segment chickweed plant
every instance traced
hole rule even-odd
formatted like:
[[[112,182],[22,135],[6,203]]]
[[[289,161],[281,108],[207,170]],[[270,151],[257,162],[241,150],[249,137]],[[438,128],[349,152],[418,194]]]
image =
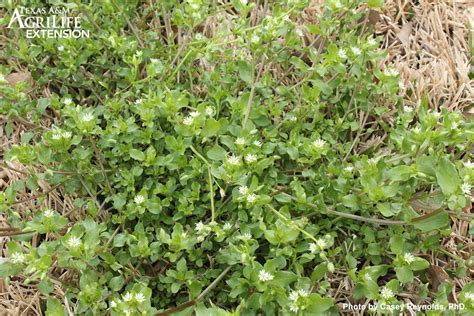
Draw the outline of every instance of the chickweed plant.
[[[20,276],[39,289],[47,315],[171,315],[336,315],[340,313],[339,279],[344,278],[351,290],[344,295],[352,301],[402,305],[407,297],[448,307],[452,285],[443,282],[434,292],[428,271],[431,255],[450,255],[457,265],[449,274],[463,276],[471,263],[442,249],[440,241],[451,234],[451,218],[472,222],[472,216],[463,211],[471,204],[474,175],[472,151],[474,125],[459,112],[429,109],[423,98],[415,108],[405,105],[397,69],[381,66],[386,55],[368,17],[382,6],[381,0],[331,0],[323,4],[316,18],[308,18],[310,0],[268,1],[135,1],[112,0],[68,4],[91,33],[91,38],[71,39],[25,38],[20,29],[9,29],[0,71],[0,114],[8,119],[4,131],[9,138],[19,122],[28,127],[18,143],[5,148],[2,167],[11,167],[13,162],[24,165],[27,175],[0,192],[0,210],[11,226],[22,232],[7,239],[5,257],[0,266],[0,277],[7,281]],[[44,207],[47,195],[39,189],[46,185],[71,198],[72,205],[52,209]],[[31,73],[34,83],[10,86],[5,78],[20,65]],[[474,307],[474,284],[468,284],[457,298],[466,310],[447,313],[469,313]],[[6,26],[17,3],[7,0],[1,25]],[[25,191],[34,194],[34,200],[19,201],[18,194]],[[23,5],[45,6],[35,0]],[[30,206],[18,212],[19,204]]]

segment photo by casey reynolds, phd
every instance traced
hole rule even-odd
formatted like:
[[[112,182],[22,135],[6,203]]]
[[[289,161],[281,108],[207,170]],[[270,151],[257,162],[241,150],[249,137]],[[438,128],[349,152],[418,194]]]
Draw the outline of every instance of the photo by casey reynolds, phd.
[[[430,304],[415,304],[411,303],[397,304],[389,304],[385,303],[377,304],[357,304],[343,303],[341,308],[345,311],[362,311],[366,310],[375,311],[393,311],[391,312],[408,310],[411,311],[420,312],[433,310],[441,311],[450,310],[454,310],[461,311],[465,309],[465,305],[461,303],[458,304],[450,303],[447,306],[439,304],[434,303]]]

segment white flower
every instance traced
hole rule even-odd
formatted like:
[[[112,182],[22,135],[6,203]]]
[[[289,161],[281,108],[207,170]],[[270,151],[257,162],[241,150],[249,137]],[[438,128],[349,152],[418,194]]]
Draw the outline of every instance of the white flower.
[[[262,146],[262,142],[257,140],[256,139],[253,143],[255,146],[260,147]]]
[[[241,239],[245,240],[249,240],[253,238],[252,237],[250,233],[245,233],[241,235]]]
[[[347,57],[347,55],[346,50],[345,50],[341,48],[340,50],[339,48],[338,54],[339,58],[344,59],[348,58]]]
[[[200,9],[201,5],[200,2],[199,2],[195,0],[188,0],[188,2],[192,9],[196,10]]]
[[[299,309],[297,305],[295,304],[291,304],[290,306],[290,310],[295,313],[297,313]]]
[[[304,33],[300,28],[296,28],[296,29],[295,31],[298,36],[303,37],[304,37]]]
[[[255,162],[257,159],[257,157],[253,154],[250,153],[245,156],[245,160],[249,163]]]
[[[391,289],[384,287],[383,287],[380,293],[380,295],[383,299],[387,300],[393,297],[394,295],[393,291]]]
[[[347,166],[343,169],[348,172],[352,172],[354,168],[353,166],[349,165],[350,166]]]
[[[183,124],[188,126],[192,124],[194,120],[195,119],[191,116],[189,116],[185,118],[184,117]]]
[[[136,293],[135,296],[135,301],[139,302],[137,303],[142,303],[146,300],[144,294],[140,293]]]
[[[194,112],[190,112],[189,115],[194,118],[200,115],[200,112],[196,111],[192,111]]]
[[[417,127],[413,129],[413,131],[415,134],[419,134],[421,132],[421,128],[419,127]]]
[[[467,161],[463,163],[466,168],[473,169],[474,167],[474,163],[471,161]]]
[[[290,305],[290,310],[296,313],[299,309],[298,304],[298,299],[301,297],[305,297],[309,296],[309,292],[305,290],[301,289],[300,290],[296,290],[292,291],[289,295],[289,300],[293,302]]]
[[[263,282],[270,281],[274,279],[274,276],[266,271],[262,269],[259,273],[259,280]]]
[[[245,6],[246,4],[247,6],[248,1],[249,0],[240,0],[240,3]]]
[[[232,228],[232,224],[231,224],[228,222],[227,222],[223,225],[223,229],[226,230],[230,230]]]
[[[246,195],[247,194],[249,190],[247,186],[240,186],[239,189],[239,193],[243,195]]]
[[[405,253],[403,257],[403,260],[408,264],[410,264],[415,261],[415,257],[411,254],[409,253]]]
[[[396,76],[399,74],[397,70],[393,68],[388,68],[384,70],[384,74],[387,76],[395,77]]]
[[[123,297],[125,301],[131,301],[133,298],[133,294],[131,292],[127,292]]]
[[[369,159],[368,162],[368,163],[372,165],[376,165],[378,161],[378,159],[374,157],[374,158]]]
[[[45,210],[43,214],[44,216],[45,217],[50,218],[54,216],[55,214],[55,213],[52,209],[49,209]]]
[[[359,55],[361,54],[361,49],[357,47],[351,47],[351,50],[353,54],[358,56]]]
[[[195,229],[199,234],[205,227],[205,226],[202,222],[201,220],[200,222],[196,223],[195,228]]]
[[[405,90],[406,88],[406,87],[403,81],[400,80],[398,83],[399,89],[401,90]]]
[[[110,307],[113,308],[114,308],[118,305],[117,304],[115,301],[111,301],[110,303]]]
[[[60,45],[60,47],[59,45],[57,49],[59,50],[57,51],[61,51],[60,52],[64,50],[64,46]]]
[[[312,142],[313,146],[314,147],[318,150],[321,150],[324,146],[326,143],[327,142],[321,139],[318,139]]]
[[[317,238],[316,244],[319,248],[323,249],[327,247],[327,244],[325,240],[321,238],[319,238],[318,240]]]
[[[377,44],[377,43],[376,39],[372,38],[369,38],[368,40],[368,44],[371,46],[373,46]]]
[[[159,63],[159,59],[155,58],[152,58],[150,59],[151,63],[156,64],[154,63]]]
[[[255,44],[259,43],[260,39],[260,38],[257,34],[253,34],[251,38],[251,42]]]
[[[75,248],[79,247],[81,245],[81,241],[80,238],[79,238],[75,236],[71,236],[68,240],[67,243],[70,247]]]
[[[66,105],[70,105],[72,103],[72,99],[70,98],[65,98],[64,101],[65,106]]]
[[[434,117],[435,116],[437,118],[439,118],[441,115],[441,113],[436,111],[432,113]]]
[[[249,203],[253,203],[257,200],[257,196],[256,195],[252,193],[253,194],[248,194],[246,198],[247,202]]]
[[[0,74],[0,82],[4,83],[8,81],[6,80],[4,75],[2,74]]]
[[[207,106],[205,110],[206,115],[211,116],[213,116],[215,113],[215,111],[213,107],[209,106]]]
[[[312,254],[315,254],[317,251],[317,247],[315,243],[310,243],[309,245],[309,249]]]
[[[59,131],[55,131],[52,135],[52,139],[54,140],[58,140],[62,138],[62,134],[61,131],[57,130]]]
[[[474,301],[474,293],[472,292],[468,292],[464,294],[464,297],[469,300],[472,301]]]
[[[336,8],[340,9],[341,8],[343,7],[342,3],[338,0],[336,0],[334,3]]]
[[[196,40],[201,40],[205,37],[200,33],[197,33],[195,36]]]
[[[232,165],[239,165],[240,163],[240,158],[238,156],[232,155],[227,157],[227,162]]]
[[[299,294],[298,296],[298,291],[292,291],[289,296],[289,298],[290,300],[295,302],[296,301],[297,301]]]
[[[411,113],[413,112],[413,107],[409,106],[404,106],[403,108],[404,112]]]
[[[134,102],[135,104],[136,105],[140,104],[144,101],[142,99],[138,99]]]
[[[307,297],[309,294],[310,293],[306,290],[301,289],[299,290],[298,291],[298,295],[301,297]]]
[[[244,145],[245,143],[245,139],[241,137],[239,137],[235,140],[235,144],[240,145]]]
[[[134,199],[134,202],[138,205],[142,204],[145,200],[145,197],[144,196],[139,194],[140,195],[136,195]]]
[[[94,115],[90,112],[85,112],[87,113],[82,113],[80,116],[80,120],[84,122],[89,122],[93,120],[94,119]]]
[[[10,257],[10,261],[14,264],[22,264],[25,260],[25,255],[23,253],[17,252],[13,252]]]
[[[71,132],[67,131],[63,131],[59,129],[55,129],[52,135],[52,139],[55,140],[66,139],[70,139],[72,135]]]
[[[464,194],[468,196],[472,195],[471,194],[472,186],[468,183],[463,183],[461,187],[461,189],[463,193]]]

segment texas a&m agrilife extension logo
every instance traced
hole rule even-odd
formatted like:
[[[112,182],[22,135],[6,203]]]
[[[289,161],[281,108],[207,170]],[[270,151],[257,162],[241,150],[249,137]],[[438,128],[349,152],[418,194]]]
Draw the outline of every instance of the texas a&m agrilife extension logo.
[[[39,8],[16,7],[11,17],[7,28],[19,28],[25,30],[27,38],[77,38],[90,37],[90,30],[82,30],[81,23],[82,21],[80,17],[74,16],[72,14],[71,9],[63,7]]]

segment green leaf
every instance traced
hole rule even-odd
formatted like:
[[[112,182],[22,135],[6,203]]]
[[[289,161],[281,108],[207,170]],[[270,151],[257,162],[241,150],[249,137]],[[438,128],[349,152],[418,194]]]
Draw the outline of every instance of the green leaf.
[[[9,262],[5,262],[5,263],[0,264],[0,277],[10,277],[16,275],[22,271],[22,269],[19,265],[13,264]]]
[[[46,316],[62,316],[66,315],[66,313],[61,303],[58,299],[54,298],[49,298],[47,301],[47,305]]]
[[[125,279],[124,278],[122,275],[120,275],[110,279],[109,284],[110,289],[114,291],[118,291],[123,287]]]
[[[384,217],[390,217],[394,215],[394,214],[392,211],[389,203],[379,203],[377,206],[377,208]]]
[[[287,286],[291,283],[298,279],[295,273],[288,271],[278,271],[274,273],[274,280],[271,281],[271,283],[279,287],[283,288]]]
[[[426,232],[426,231],[430,231],[444,227],[448,225],[449,223],[449,217],[447,213],[443,211],[436,211],[430,214],[434,214],[431,216],[426,216],[420,220],[418,222],[417,219],[412,220],[414,227]]]
[[[129,153],[131,158],[132,158],[139,161],[143,161],[145,159],[145,155],[142,151],[135,149],[131,149]]]
[[[54,289],[54,285],[52,283],[49,279],[44,279],[39,283],[38,288],[42,294],[47,295],[51,293]]]
[[[408,266],[405,266],[396,268],[395,269],[398,280],[402,283],[408,283],[412,281],[413,279],[413,273]]]
[[[390,239],[390,243],[389,241],[391,251],[397,254],[401,254],[405,252],[404,251],[405,239],[400,235],[393,235]]]
[[[309,305],[305,311],[306,312],[310,315],[320,315],[325,311],[332,307],[333,305],[333,300],[330,298],[322,298],[319,294],[315,293],[313,293],[309,295],[309,300],[310,304]]]
[[[207,157],[212,160],[219,161],[220,161],[224,160],[227,155],[227,153],[225,150],[225,149],[218,145],[214,145],[207,153]]]
[[[424,155],[416,159],[416,167],[417,171],[425,174],[429,176],[436,176],[436,167],[435,169],[436,163],[436,159],[433,157]]]
[[[384,0],[368,0],[368,2],[367,2],[369,7],[372,8],[382,8],[384,3]]]
[[[324,263],[321,263],[317,266],[316,266],[311,275],[311,280],[314,282],[316,282],[320,280],[324,277],[326,272],[328,271],[327,264],[327,263],[322,262]]]
[[[429,262],[426,260],[422,258],[416,257],[414,261],[409,264],[409,268],[413,271],[425,270],[426,269],[429,267]]]
[[[453,163],[451,163],[447,158],[442,158],[440,161],[438,166],[436,170],[436,175],[437,181],[442,191],[445,196],[450,196],[456,191],[459,186],[459,177],[456,168]]]
[[[359,204],[357,198],[357,196],[353,194],[347,194],[349,195],[345,195],[342,199],[342,204],[347,207],[353,209],[357,209],[359,208]]]
[[[220,129],[220,123],[214,119],[213,118],[209,118],[206,122],[201,132],[202,136],[207,137],[211,137],[217,135]]]
[[[251,64],[248,63],[244,61],[240,61],[238,64],[238,67],[239,75],[242,80],[248,84],[251,84],[253,80],[253,72]]]

